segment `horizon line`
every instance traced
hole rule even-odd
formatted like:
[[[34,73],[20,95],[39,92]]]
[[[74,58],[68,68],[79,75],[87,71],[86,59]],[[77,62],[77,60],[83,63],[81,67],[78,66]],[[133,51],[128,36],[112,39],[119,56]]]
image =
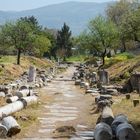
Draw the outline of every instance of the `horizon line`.
[[[71,0],[67,2],[62,2],[56,3],[58,2],[55,3],[42,6],[33,8],[32,9],[28,8],[30,9],[20,10],[0,10],[2,12],[21,12],[33,10],[38,9],[49,6],[58,5],[60,4],[73,2],[74,4],[74,2],[77,3],[105,3],[114,2],[118,0],[110,0],[106,2],[98,2],[100,1],[94,2],[89,2],[91,1],[87,2],[85,2],[81,1],[83,2]]]

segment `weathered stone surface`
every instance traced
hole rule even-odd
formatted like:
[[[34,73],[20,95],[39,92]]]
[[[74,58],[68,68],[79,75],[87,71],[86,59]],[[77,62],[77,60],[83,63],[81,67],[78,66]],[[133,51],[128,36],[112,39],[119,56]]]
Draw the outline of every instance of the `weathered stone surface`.
[[[140,93],[140,73],[136,73],[132,74],[130,78],[126,84],[125,84],[123,88],[124,90],[124,92],[131,92],[135,90]]]
[[[6,99],[7,104],[8,103],[12,103],[18,100],[20,98],[17,96],[13,96]]]
[[[133,90],[137,90],[138,92],[139,88],[140,78],[140,73],[135,73],[137,74],[133,74],[130,79],[130,82],[132,86]]]
[[[99,77],[99,81],[103,84],[109,84],[109,76],[108,72],[104,70],[100,70],[98,73]]]
[[[131,95],[130,94],[126,94],[126,98],[128,101],[131,97]]]
[[[134,107],[135,107],[140,104],[138,103],[140,102],[139,99],[134,99],[133,102]]]
[[[90,72],[90,83],[91,85],[96,84],[98,78],[97,77],[97,73],[96,72],[92,72],[91,74]]]
[[[112,131],[110,126],[105,123],[102,122],[96,125],[94,134],[95,140],[112,140],[113,135],[112,137]]]
[[[28,78],[29,82],[35,82],[36,76],[36,68],[34,66],[30,66],[29,71]]]
[[[28,96],[30,94],[30,90],[28,89],[23,89],[25,90],[21,90],[17,92],[16,93],[15,95],[19,97],[19,98]]]
[[[72,126],[62,126],[58,128],[53,132],[53,137],[55,138],[59,138],[62,137],[60,138],[65,137],[71,137],[71,135],[74,135],[76,131],[74,127]]]
[[[9,115],[14,113],[24,108],[25,107],[23,102],[20,101],[16,101],[16,102],[3,106],[0,108],[0,118],[2,118]]]
[[[114,135],[116,131],[116,130],[118,126],[119,125],[123,123],[128,123],[128,119],[127,116],[123,115],[125,114],[120,114],[116,116],[115,116],[114,120],[111,125],[111,127]]]
[[[131,127],[133,126],[127,123],[123,123],[119,125],[118,126],[116,130],[116,136],[118,140],[136,140],[136,133],[133,127]]]
[[[101,95],[97,97],[95,98],[97,98],[97,102],[104,100],[111,100],[112,98],[112,96],[110,95]],[[96,101],[95,100],[95,102],[96,102]]]
[[[11,116],[9,116],[2,119],[2,125],[6,126],[6,127],[8,130],[7,136],[11,137],[11,136],[15,135],[21,131],[21,129],[19,125],[15,119]]]
[[[4,92],[0,92],[0,97],[5,97],[6,96]]]
[[[101,116],[101,122],[103,122],[111,126],[111,125],[114,120],[114,116],[111,108],[107,106],[105,108],[104,106]]]
[[[6,128],[7,127],[1,124],[0,125],[0,138],[4,139],[5,138],[7,137],[8,129]]]
[[[11,89],[10,86],[4,85],[0,85],[0,92],[4,92],[6,94],[10,93]]]
[[[81,81],[82,80],[75,80],[75,85],[80,85]]]

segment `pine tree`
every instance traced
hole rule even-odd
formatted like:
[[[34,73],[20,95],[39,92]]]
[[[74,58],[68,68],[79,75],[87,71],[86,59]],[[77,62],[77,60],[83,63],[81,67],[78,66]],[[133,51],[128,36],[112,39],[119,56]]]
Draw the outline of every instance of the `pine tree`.
[[[72,46],[72,42],[71,37],[72,34],[70,30],[69,26],[67,26],[64,22],[64,24],[61,30],[59,32],[58,30],[57,41],[57,48],[58,54],[56,54],[64,58],[62,59],[65,61],[67,57],[70,57],[72,53],[71,50]]]

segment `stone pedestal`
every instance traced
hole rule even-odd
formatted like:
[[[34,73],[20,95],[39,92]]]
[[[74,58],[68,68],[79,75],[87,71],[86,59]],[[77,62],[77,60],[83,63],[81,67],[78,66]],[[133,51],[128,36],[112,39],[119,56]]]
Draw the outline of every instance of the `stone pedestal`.
[[[35,82],[36,76],[36,68],[34,66],[30,66],[28,76],[28,81],[31,82]]]
[[[100,70],[98,73],[99,77],[99,82],[103,84],[109,84],[109,76],[108,72],[104,70]]]

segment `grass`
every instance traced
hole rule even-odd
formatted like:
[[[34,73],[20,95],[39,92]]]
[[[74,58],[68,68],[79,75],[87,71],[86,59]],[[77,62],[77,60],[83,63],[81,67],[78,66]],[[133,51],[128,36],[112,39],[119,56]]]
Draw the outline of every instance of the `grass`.
[[[71,56],[70,58],[67,58],[67,61],[70,62],[83,62],[85,60],[86,56],[84,55],[79,55],[75,56]]]
[[[30,106],[29,106],[25,109],[21,110],[23,111],[17,112],[16,111],[15,115],[17,119],[19,124],[20,124],[21,128],[23,128],[23,129],[30,126],[31,124],[37,122],[38,120],[37,119],[38,115],[37,110],[39,107],[39,105],[38,104],[34,104]],[[26,117],[27,119],[28,120],[24,120],[20,117]]]
[[[16,56],[0,56],[0,84],[8,83],[18,78],[23,72],[28,71],[30,65],[34,65],[37,68],[42,69],[46,69],[51,66],[54,65],[46,59],[41,59],[33,57],[27,56],[22,56],[21,59],[21,65],[16,65]],[[17,119],[17,120],[20,125],[22,129],[22,131],[26,130],[33,124],[37,124],[38,122],[37,118],[39,115],[39,111],[38,109],[40,108],[38,104],[36,105],[32,105],[21,111],[14,114],[14,115]],[[1,106],[6,104],[5,99],[1,98],[0,100],[0,104]],[[22,117],[22,116],[28,119],[26,121],[20,118]],[[45,98],[41,96],[40,98],[43,99]],[[20,135],[24,134],[22,133],[18,134]],[[40,90],[39,94],[41,92]],[[46,100],[48,100],[47,98]]]
[[[12,64],[10,63],[16,63],[16,57],[14,56],[0,56],[0,64],[10,64],[8,63]]]
[[[132,73],[137,72],[135,71],[140,71],[140,56],[135,56],[135,57],[131,54],[127,53],[123,53],[113,57],[113,58],[108,59],[106,62],[105,68],[108,70],[110,77],[111,81],[116,83],[123,84],[131,77]]]
[[[125,53],[118,54],[113,57],[109,58],[106,57],[105,60],[106,60],[106,64],[105,67],[109,67],[114,64],[119,62],[123,62],[134,58],[134,56],[130,53],[125,52]]]
[[[37,119],[39,115],[39,110],[40,106],[38,104],[34,104],[30,106],[29,106],[26,108],[21,110],[21,111],[14,113],[14,116],[16,119],[21,128],[21,132],[17,135],[16,134],[14,138],[13,136],[13,139],[18,139],[16,138],[20,139],[23,138],[25,134],[29,132],[31,128],[34,129],[32,128],[36,129],[35,128],[39,123],[38,119]]]
[[[133,104],[133,99],[139,99],[140,101],[140,96],[137,94],[132,93],[131,95],[131,99],[129,100],[125,99],[125,96],[124,95],[119,97],[116,97],[116,99],[113,99],[119,102],[115,104],[113,104],[112,108],[114,115],[123,114],[124,114],[128,117],[129,123],[131,123],[134,127],[136,131],[137,132],[139,133],[140,131],[140,120],[139,118],[140,114],[139,109],[140,111],[140,103],[138,106],[134,107]],[[139,134],[139,139],[140,139],[140,135]]]
[[[42,116],[42,112],[44,112],[43,108],[42,107],[44,104],[52,102],[54,99],[51,97],[47,95],[46,96],[46,92],[45,89],[38,89],[37,92],[39,93],[39,97],[38,102],[37,104],[33,104],[24,109],[23,109],[20,111],[15,113],[14,115],[17,121],[21,127],[21,132],[17,135],[12,139],[21,139],[27,135],[33,134],[37,132],[35,131],[38,130],[38,127],[40,123],[38,119],[38,116],[39,118],[41,114]],[[22,119],[21,117],[24,117],[28,119],[26,120]]]
[[[34,65],[37,68],[42,69],[40,68],[45,69],[49,68],[48,67],[53,65],[54,64],[50,62],[46,59],[41,59],[29,56],[22,56],[21,59],[21,65],[16,65],[16,56],[0,56],[0,84],[7,83],[19,77],[23,72],[27,71],[30,65]]]

